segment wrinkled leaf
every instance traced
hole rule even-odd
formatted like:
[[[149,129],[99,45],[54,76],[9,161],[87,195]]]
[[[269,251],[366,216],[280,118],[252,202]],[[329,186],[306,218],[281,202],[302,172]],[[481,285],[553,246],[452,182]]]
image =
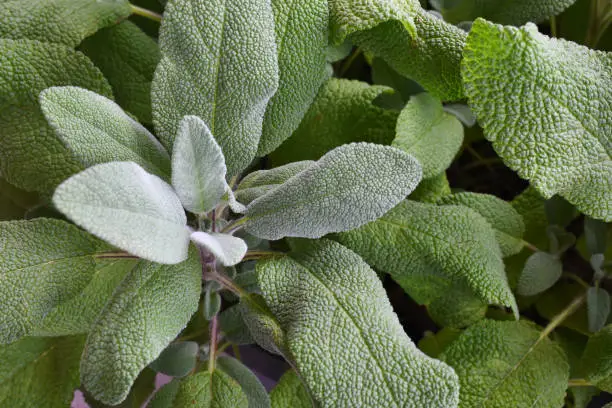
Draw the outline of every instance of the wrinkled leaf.
[[[276,386],[270,391],[271,408],[285,408],[289,407],[296,408],[312,408],[313,406],[310,396],[308,392],[294,370],[290,370],[283,374]]]
[[[429,332],[425,332],[424,336],[418,343],[419,349],[432,358],[436,358],[454,341],[459,337],[462,332],[461,330],[453,328],[446,327],[435,333]]]
[[[228,356],[219,356],[216,361],[216,365],[217,369],[222,371],[234,379],[240,386],[246,395],[249,408],[270,408],[270,399],[266,390],[262,383],[252,371],[238,360]]]
[[[430,303],[427,308],[429,315],[436,324],[442,327],[459,328],[467,327],[483,319],[487,311],[488,305],[481,300],[468,289],[460,285],[451,285],[448,289]]]
[[[173,377],[182,377],[190,373],[195,367],[197,358],[199,351],[199,346],[197,342],[185,342],[173,343],[166,347],[156,359],[148,366],[158,372],[160,372]]]
[[[582,368],[587,380],[602,390],[608,392],[612,392],[612,325],[608,325],[590,337],[584,352],[582,360]]]

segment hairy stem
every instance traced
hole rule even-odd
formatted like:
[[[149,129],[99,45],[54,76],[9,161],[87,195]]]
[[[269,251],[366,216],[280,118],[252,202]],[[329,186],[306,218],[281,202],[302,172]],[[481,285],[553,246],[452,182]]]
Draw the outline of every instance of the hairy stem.
[[[577,311],[579,307],[583,304],[586,299],[586,291],[583,294],[576,298],[563,310],[559,314],[553,318],[545,328],[540,335],[538,340],[535,345],[540,341],[545,338],[570,316]],[[534,345],[532,348],[536,346]]]
[[[254,260],[262,259],[267,258],[281,256],[285,253],[281,252],[275,251],[260,251],[256,250],[254,251],[248,251],[244,258],[243,257],[243,261]]]
[[[132,14],[141,16],[157,22],[161,22],[163,16],[159,14],[150,10],[133,5],[131,5],[132,13]]]
[[[592,386],[594,385],[584,379],[570,379],[568,382],[568,387],[585,387]]]
[[[98,259],[139,259],[137,256],[130,254],[126,252],[108,252],[104,253],[98,254],[95,257]]]
[[[217,350],[218,332],[218,316],[216,315],[211,319],[210,340],[210,345],[209,356],[208,369],[209,373],[213,373],[215,369],[216,357]]]

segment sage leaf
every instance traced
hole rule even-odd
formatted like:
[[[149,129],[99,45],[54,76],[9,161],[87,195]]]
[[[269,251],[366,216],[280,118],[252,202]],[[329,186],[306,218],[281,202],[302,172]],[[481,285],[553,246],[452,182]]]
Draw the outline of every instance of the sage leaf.
[[[246,345],[255,343],[255,340],[251,336],[249,331],[242,317],[241,307],[239,304],[230,307],[222,311],[218,316],[219,325],[225,339],[236,345]]]
[[[151,89],[151,84],[156,67],[161,57],[157,42],[143,32],[136,24],[126,20],[116,25],[101,30],[84,40],[79,46],[79,50],[89,57],[104,74],[113,88],[117,103],[127,111],[134,114],[142,123],[152,124]]]
[[[36,207],[39,202],[37,195],[33,193],[29,193],[12,185],[0,176],[0,221],[5,221],[19,219],[23,219],[26,213],[30,210]]]
[[[612,325],[607,325],[598,332],[592,335],[589,339],[582,358],[582,369],[587,380],[591,383],[595,385],[600,389],[607,392],[612,392]]]
[[[328,39],[328,2],[324,0],[312,0],[289,3],[284,0],[272,0],[272,9],[274,13],[279,76],[278,90],[270,100],[265,113],[262,134],[258,149],[258,155],[263,156],[273,151],[296,130],[321,86],[328,77],[326,62]]]
[[[451,189],[445,172],[434,177],[422,180],[414,191],[409,196],[409,200],[435,204],[443,197],[451,194]]]
[[[533,185],[547,199],[558,193],[585,214],[594,218],[612,221],[611,155],[612,149],[609,138],[612,133],[612,109],[608,109],[612,96],[612,61],[607,53],[592,50],[567,41],[547,37],[539,33],[536,26],[530,23],[521,28],[503,27],[478,19],[474,24],[467,41],[462,64],[462,73],[469,102],[483,129],[486,137],[506,164]],[[554,79],[560,77],[566,78],[562,86]],[[533,109],[543,106],[547,109]]]
[[[587,292],[587,302],[588,318],[589,330],[592,332],[596,332],[604,327],[610,314],[610,296],[605,289],[597,287],[590,287]]]
[[[158,372],[174,377],[183,377],[190,373],[195,368],[200,346],[195,342],[181,342],[168,345],[154,361],[148,366]]]
[[[238,0],[226,1],[216,0],[205,3],[198,0],[177,0],[167,4],[160,32],[160,44],[162,59],[156,71],[152,86],[153,118],[159,136],[166,147],[171,148],[181,119],[187,115],[196,115],[203,119],[221,147],[227,161],[228,173],[231,177],[244,169],[254,158],[258,148],[266,106],[278,86],[278,68],[274,28],[274,17],[269,0]]]
[[[99,29],[114,24],[120,20],[128,17],[132,11],[128,0],[105,0],[101,1],[81,0],[42,0],[38,1],[24,0],[11,0],[0,2],[0,38],[40,40],[46,42],[59,43],[72,47],[76,46],[86,37],[94,33]]]
[[[441,102],[434,97],[426,93],[422,93],[412,97],[401,112],[398,118],[395,138],[392,145],[412,155],[421,163],[423,170],[423,178],[427,179],[438,175],[448,168],[457,154],[463,143],[463,126],[454,116],[444,111]]]
[[[221,356],[217,358],[216,363],[217,369],[232,377],[241,387],[247,398],[249,408],[270,408],[270,398],[264,386],[254,373],[237,359],[227,356]]]
[[[559,283],[543,293],[538,299],[535,304],[538,314],[544,318],[549,320],[553,320],[557,316],[575,299],[584,294],[584,287],[576,282],[559,282]],[[575,312],[567,317],[561,324],[561,326],[567,327],[579,333],[589,336],[593,334],[588,329],[588,313],[586,304],[582,304]]]
[[[0,344],[9,343],[31,333],[54,307],[70,299],[86,287],[95,272],[95,257],[111,248],[73,225],[60,220],[40,218],[30,221],[16,221],[0,222],[0,278],[3,282],[0,295],[0,307],[3,311],[0,315]]]
[[[289,370],[281,377],[277,384],[270,393],[271,408],[284,408],[288,407],[297,408],[312,408],[313,406],[310,396],[308,392],[294,370]]]
[[[58,136],[86,168],[97,164],[115,161],[131,161],[137,163],[147,171],[167,180],[170,176],[170,157],[164,148],[147,129],[124,112],[115,102],[88,90],[76,87],[51,87],[40,93],[40,104],[45,117]]]
[[[201,288],[201,267],[197,251],[192,250],[188,259],[177,265],[161,265],[142,260],[126,277],[118,288],[89,333],[81,363],[81,382],[96,399],[107,404],[116,405],[126,398],[133,383],[140,372],[149,364],[154,361],[187,324],[198,308]]]
[[[289,236],[318,238],[328,233],[344,231],[358,227],[381,216],[412,192],[421,179],[421,169],[416,160],[409,155],[395,148],[365,143],[354,143],[336,148],[325,155],[315,164],[299,173],[277,188],[250,203],[247,209],[246,231],[261,238],[273,240]]]
[[[191,234],[191,240],[199,246],[210,252],[212,254],[225,266],[232,266],[238,264],[246,254],[248,248],[245,242],[241,239],[228,234],[220,233],[209,233],[198,231]]]
[[[83,336],[73,337],[41,338],[31,337],[25,338],[9,345],[0,347],[0,402],[1,406],[20,407],[37,407],[60,408],[69,407],[74,395],[74,391],[79,385],[78,368],[84,341]]]
[[[172,184],[184,207],[193,213],[202,214],[214,209],[227,189],[227,184],[225,179],[227,170],[223,153],[205,123],[196,116],[186,116],[180,123],[172,154]]]
[[[205,320],[209,321],[213,319],[219,312],[221,308],[221,297],[219,293],[209,288],[208,287],[204,294],[202,309],[203,315]]]
[[[558,281],[562,274],[563,270],[563,264],[557,256],[544,252],[537,252],[530,255],[526,262],[516,288],[517,292],[524,296],[532,296],[545,291],[554,285]]]
[[[302,241],[293,242],[294,249],[290,255],[258,262],[258,278],[265,300],[286,334],[286,342],[297,367],[315,399],[322,407],[387,406],[400,407],[457,407],[459,392],[456,376],[450,368],[420,352],[404,332],[387,298],[381,283],[375,272],[357,254],[330,240]],[[348,394],[341,390],[352,390]]]
[[[142,258],[161,263],[174,264],[186,259],[190,233],[186,227],[186,217],[180,202],[171,187],[159,178],[146,172],[136,164],[131,162],[112,162],[93,166],[63,182],[56,190],[53,197],[53,202],[58,209],[73,221],[93,234],[126,251]]]
[[[516,302],[508,284],[499,248],[497,244],[494,231],[485,219],[473,210],[460,206],[441,206],[405,200],[378,220],[365,225],[361,228],[339,234],[339,242],[361,255],[373,267],[389,274],[417,303],[428,304],[446,290],[451,282],[460,283],[466,286],[480,299],[488,304],[492,303],[511,307],[518,316]]]
[[[606,223],[586,217],[584,221],[584,235],[587,248],[591,254],[603,254],[607,252],[608,228]]]
[[[459,337],[462,331],[458,329],[447,327],[440,329],[437,333],[425,332],[424,336],[418,343],[419,349],[432,358],[436,358],[454,341]]]
[[[0,172],[7,181],[17,187],[29,191],[37,191],[48,195],[63,180],[82,169],[82,165],[76,160],[56,136],[53,129],[48,125],[38,105],[38,93],[51,86],[73,85],[89,89],[104,96],[112,97],[112,90],[98,69],[83,55],[63,45],[41,43],[37,41],[0,39],[0,107],[0,126],[2,133],[0,140]]]
[[[467,327],[485,318],[488,307],[488,305],[472,293],[472,291],[462,285],[452,285],[439,297],[434,299],[427,307],[428,312],[433,321],[440,327],[461,328]]]
[[[535,324],[524,321],[517,322],[485,320],[470,327],[441,354],[440,358],[453,367],[459,377],[461,386],[460,401],[461,407],[470,408],[488,408],[506,406],[547,408],[552,407],[562,407],[569,378],[569,366],[566,355],[561,348],[541,333]]]

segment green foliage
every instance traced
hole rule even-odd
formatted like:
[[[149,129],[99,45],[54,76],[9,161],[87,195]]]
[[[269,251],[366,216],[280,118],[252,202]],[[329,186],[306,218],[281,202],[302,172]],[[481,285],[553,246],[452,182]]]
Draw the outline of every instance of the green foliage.
[[[238,360],[228,356],[218,357],[216,364],[218,368],[231,377],[240,385],[247,398],[249,408],[263,408],[270,407],[270,398],[263,385],[254,373],[250,369],[245,366]]]
[[[557,256],[544,252],[535,252],[527,259],[522,273],[519,279],[516,290],[520,294],[524,296],[532,296],[542,292],[550,288],[558,281],[562,274],[563,270],[563,264]]]
[[[312,403],[308,392],[300,379],[297,375],[295,371],[291,370],[285,373],[270,393],[271,404],[271,408],[283,408],[287,407],[302,408],[312,408]]]
[[[199,352],[199,345],[195,342],[181,342],[170,344],[149,366],[154,370],[173,377],[182,377],[190,373],[195,368],[197,356]]]
[[[587,293],[587,300],[588,320],[589,330],[592,332],[597,332],[605,325],[610,314],[610,297],[607,291],[604,289],[596,287],[590,287]]]
[[[590,338],[584,351],[582,362],[582,367],[586,378],[603,391],[612,392],[612,325],[608,325]]]

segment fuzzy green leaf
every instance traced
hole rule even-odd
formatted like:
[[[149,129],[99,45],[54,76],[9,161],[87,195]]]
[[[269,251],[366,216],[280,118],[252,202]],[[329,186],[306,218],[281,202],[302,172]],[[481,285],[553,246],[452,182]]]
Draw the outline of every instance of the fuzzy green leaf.
[[[222,302],[220,294],[216,291],[213,291],[210,287],[204,292],[204,297],[202,303],[202,313],[205,320],[209,321],[213,319],[217,315],[221,309],[221,302]]]
[[[79,50],[89,57],[104,74],[112,86],[118,104],[134,115],[141,121],[148,124],[152,123],[151,102],[151,84],[156,67],[161,57],[157,42],[151,38],[130,21],[124,21],[119,24],[99,31],[94,35],[85,39],[80,45]]]
[[[186,116],[180,123],[172,154],[172,184],[184,207],[191,212],[199,214],[205,213],[211,210],[216,206],[227,189],[226,176],[227,170],[223,153],[206,124],[199,118],[195,116]]]
[[[290,370],[285,373],[270,393],[271,404],[271,408],[285,408],[289,407],[296,408],[312,408],[313,406],[310,396],[308,392],[294,370]]]
[[[81,41],[101,28],[114,24],[118,21],[128,17],[132,11],[128,0],[35,0],[3,0],[0,4],[0,38],[21,39],[27,39],[64,44],[71,47],[78,45]]]
[[[228,356],[221,356],[217,358],[216,363],[217,369],[222,371],[234,379],[241,387],[247,398],[249,408],[270,408],[270,398],[264,386],[254,373],[247,367],[240,362],[240,361]]]
[[[193,313],[198,309],[201,287],[201,267],[197,251],[192,250],[188,259],[181,264],[168,266],[151,263],[143,260],[131,271],[118,288],[89,333],[81,363],[81,380],[86,389],[97,399],[108,404],[115,405],[124,400],[140,371],[157,358],[166,347],[180,332],[187,324]]]
[[[589,330],[592,332],[598,332],[606,323],[610,314],[610,296],[606,290],[598,287],[589,287],[587,294],[587,302],[588,318]]]
[[[437,176],[422,180],[414,191],[409,195],[409,199],[417,201],[435,204],[443,197],[451,194],[451,189],[447,178],[446,173],[442,173]]]
[[[545,291],[554,285],[558,281],[562,274],[563,270],[563,265],[559,258],[551,254],[544,252],[536,252],[529,257],[526,262],[516,288],[518,294],[525,296],[532,296]]]
[[[510,307],[517,313],[516,302],[508,285],[500,252],[493,230],[484,218],[469,208],[458,206],[439,206],[405,200],[380,219],[355,230],[339,234],[340,242],[358,253],[372,266],[391,275],[418,303],[426,304],[440,296],[440,291],[447,289],[449,282],[460,282],[465,285],[484,302],[498,304]]]
[[[485,320],[469,328],[443,352],[440,358],[452,366],[459,376],[461,385],[460,406],[464,408],[524,407],[543,408],[562,407],[569,377],[569,364],[563,350],[545,336],[541,336],[536,325],[524,321],[516,322]]]
[[[470,105],[484,130],[487,138],[508,166],[530,181],[546,199],[558,193],[587,215],[597,219],[612,220],[612,146],[609,136],[612,132],[612,59],[609,53],[594,51],[574,43],[547,37],[539,33],[536,26],[530,23],[521,28],[503,27],[478,19],[474,24],[467,41],[462,66],[462,73]]]
[[[423,170],[423,178],[427,179],[443,173],[450,165],[460,149],[463,142],[463,126],[456,117],[444,111],[441,102],[434,97],[426,93],[422,93],[411,98],[398,117],[396,135],[392,145],[412,155],[421,163]]]
[[[447,205],[462,205],[470,208],[476,211],[486,219],[494,229],[503,257],[507,257],[515,254],[521,251],[524,246],[522,239],[525,232],[525,226],[521,215],[513,208],[511,204],[492,195],[467,192],[463,192],[443,197],[438,204]]]
[[[448,289],[443,292],[441,296],[435,299],[428,305],[427,309],[430,316],[435,323],[441,327],[462,328],[467,327],[483,319],[489,306],[472,293],[472,291],[460,285],[451,285]]]
[[[255,343],[254,339],[251,336],[245,323],[242,318],[241,305],[235,305],[226,309],[219,314],[219,323],[220,329],[223,334],[224,338],[231,342],[232,344],[241,345],[251,344]]]
[[[459,337],[462,331],[454,328],[446,327],[434,334],[431,332],[425,332],[424,336],[418,343],[419,349],[432,358],[436,358],[454,341]]]
[[[49,408],[64,408],[70,405],[73,398],[74,391],[79,385],[79,363],[84,341],[83,337],[38,338],[31,337],[22,339],[10,345],[0,347],[0,405],[7,407],[18,408],[42,407]]]
[[[294,251],[288,256],[258,262],[258,278],[265,299],[287,336],[286,342],[297,367],[317,402],[323,407],[387,406],[392,407],[457,407],[459,391],[455,375],[447,366],[422,354],[404,332],[388,300],[382,285],[375,272],[354,253],[330,240],[308,241],[294,241]]]
[[[164,148],[147,129],[124,112],[115,102],[88,90],[76,87],[51,87],[40,93],[40,104],[45,117],[58,136],[86,168],[97,164],[115,161],[131,161],[137,163],[147,171],[167,180],[170,178],[170,157]]]
[[[328,233],[350,230],[376,219],[392,208],[414,190],[421,177],[421,168],[413,157],[395,148],[365,143],[354,143],[336,148],[325,155],[315,164],[291,178],[285,183],[249,204],[247,211],[246,231],[256,236],[271,240],[289,236],[318,238]]]
[[[186,258],[189,239],[189,232],[186,226],[186,216],[178,198],[170,186],[157,177],[148,173],[136,164],[131,162],[111,162],[94,166],[70,178],[58,187],[53,197],[53,202],[58,209],[76,223],[93,234],[124,250],[137,256],[157,262],[171,264],[181,262]]]
[[[176,0],[168,4],[165,11],[160,34],[160,45],[163,57],[156,71],[152,87],[153,117],[159,137],[168,148],[172,147],[179,123],[185,115],[196,115],[203,119],[221,147],[226,158],[229,175],[233,176],[246,167],[255,156],[260,138],[266,105],[278,87],[278,72],[273,13],[269,0],[242,0],[222,1]]]
[[[582,360],[582,368],[587,380],[602,390],[608,392],[612,392],[612,325],[608,325],[590,337],[584,352]]]
[[[291,2],[284,0],[271,0],[274,13],[277,51],[278,55],[279,83],[278,90],[270,100],[266,109],[263,126],[263,130],[257,154],[263,156],[273,151],[296,130],[321,86],[328,77],[326,62],[328,39],[328,0],[314,0]]]
[[[2,133],[0,140],[0,170],[4,178],[12,184],[25,190],[49,193],[62,181],[82,168],[58,138],[48,124],[39,108],[38,99],[39,93],[50,86],[73,85],[89,89],[105,96],[112,97],[111,89],[99,70],[83,55],[62,45],[40,43],[36,41],[0,39],[0,120],[0,126]]]
[[[0,343],[8,343],[28,334],[41,323],[47,314],[56,306],[70,299],[86,287],[95,272],[95,257],[112,248],[71,224],[58,220],[40,218],[30,221],[22,221],[0,222],[0,280],[2,281],[0,297],[0,309],[4,312],[0,313]]]
[[[232,266],[238,264],[242,259],[248,250],[246,243],[241,239],[228,234],[220,233],[209,233],[198,231],[191,234],[191,240],[198,245],[215,256],[222,265],[227,266]]]
[[[173,343],[166,347],[156,359],[150,364],[150,368],[158,372],[160,372],[173,377],[182,377],[187,375],[195,368],[200,346],[195,342],[180,342],[178,343]]]

